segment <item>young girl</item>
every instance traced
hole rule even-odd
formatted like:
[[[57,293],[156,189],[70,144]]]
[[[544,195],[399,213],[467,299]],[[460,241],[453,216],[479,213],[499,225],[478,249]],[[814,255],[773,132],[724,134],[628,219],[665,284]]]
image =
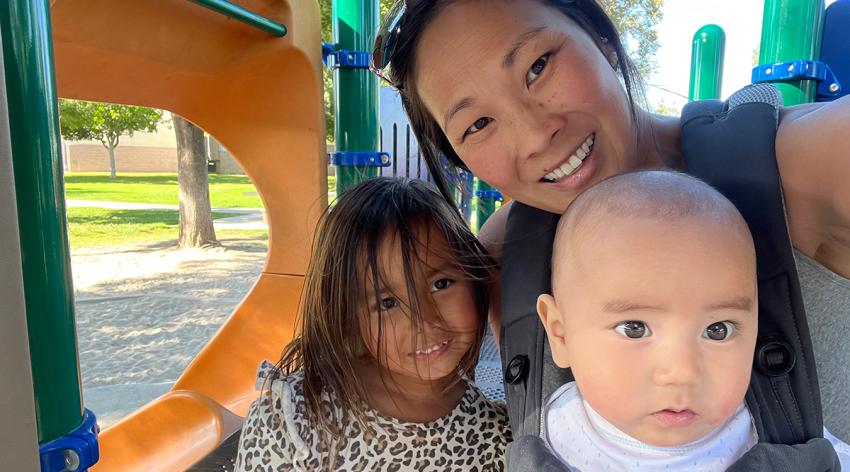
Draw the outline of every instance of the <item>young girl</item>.
[[[426,182],[405,179],[379,178],[362,183],[343,194],[322,219],[317,230],[312,257],[306,277],[298,336],[287,346],[277,367],[265,362],[258,376],[263,392],[250,409],[241,436],[236,471],[266,470],[437,471],[457,470],[474,471],[504,470],[504,451],[510,435],[504,406],[489,401],[472,382],[484,330],[489,298],[488,285],[492,263],[456,211]]]

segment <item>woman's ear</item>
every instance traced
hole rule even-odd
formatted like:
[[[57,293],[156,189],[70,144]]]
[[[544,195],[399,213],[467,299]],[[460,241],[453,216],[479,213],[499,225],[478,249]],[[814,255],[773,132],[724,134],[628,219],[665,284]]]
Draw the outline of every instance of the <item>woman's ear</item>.
[[[543,294],[538,297],[537,304],[537,310],[546,331],[553,359],[558,366],[562,368],[569,368],[569,359],[567,346],[565,338],[566,332],[566,328],[555,299],[552,295],[547,294]]]

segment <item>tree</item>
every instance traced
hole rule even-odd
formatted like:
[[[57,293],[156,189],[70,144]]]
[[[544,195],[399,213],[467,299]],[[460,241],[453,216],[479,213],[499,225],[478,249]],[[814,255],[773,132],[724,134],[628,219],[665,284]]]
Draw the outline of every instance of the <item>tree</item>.
[[[199,128],[176,114],[172,114],[177,143],[178,166],[179,206],[179,225],[178,248],[197,247],[214,247],[220,245],[216,237],[212,219],[207,167],[207,162],[204,138],[204,132]]]
[[[663,5],[663,0],[600,0],[600,3],[609,15],[620,33],[629,52],[630,57],[643,77],[649,77],[657,67],[654,57],[660,45],[655,28],[662,18],[661,9]]]
[[[99,140],[109,153],[110,177],[114,179],[116,175],[115,154],[115,149],[118,145],[120,137],[124,135],[131,136],[138,131],[155,132],[158,124],[162,118],[162,112],[154,109],[133,106],[61,99],[59,103],[61,136],[67,140]]]

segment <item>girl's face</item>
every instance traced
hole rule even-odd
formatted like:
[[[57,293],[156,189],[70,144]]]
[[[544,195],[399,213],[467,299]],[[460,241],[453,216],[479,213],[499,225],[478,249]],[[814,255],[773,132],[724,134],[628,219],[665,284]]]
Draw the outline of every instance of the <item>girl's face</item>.
[[[642,166],[636,159],[636,132],[631,119],[629,102],[612,63],[615,59],[613,49],[604,46],[600,38],[593,38],[562,13],[537,1],[511,2],[456,1],[445,7],[424,30],[417,51],[416,81],[418,94],[457,152],[474,174],[513,198],[539,208],[560,213],[579,192],[593,183],[623,170]]]
[[[368,323],[363,330],[367,347],[383,368],[389,371],[392,375],[425,380],[437,380],[456,375],[461,358],[474,346],[481,324],[472,284],[453,262],[451,249],[443,235],[429,225],[418,232],[416,252],[423,261],[411,254],[411,269],[413,280],[408,280],[405,273],[401,243],[393,231],[380,244],[378,266],[382,279],[379,284],[381,291],[377,296],[370,290],[367,296],[366,306],[367,314],[362,319]],[[419,326],[411,318],[411,301],[408,295],[408,282],[414,288],[419,302]],[[367,287],[373,287],[370,277],[366,275]]]

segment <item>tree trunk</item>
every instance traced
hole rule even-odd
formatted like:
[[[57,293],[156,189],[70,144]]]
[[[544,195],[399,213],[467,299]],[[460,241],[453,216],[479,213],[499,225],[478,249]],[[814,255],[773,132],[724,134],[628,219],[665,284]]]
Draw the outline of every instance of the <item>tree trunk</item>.
[[[219,246],[215,233],[212,219],[205,148],[203,130],[175,114],[172,115],[176,133],[178,162],[179,208],[179,231],[178,244],[179,248],[194,247],[204,247]]]
[[[109,159],[110,171],[110,178],[114,179],[116,176],[115,150],[115,146],[110,143],[107,147]]]

